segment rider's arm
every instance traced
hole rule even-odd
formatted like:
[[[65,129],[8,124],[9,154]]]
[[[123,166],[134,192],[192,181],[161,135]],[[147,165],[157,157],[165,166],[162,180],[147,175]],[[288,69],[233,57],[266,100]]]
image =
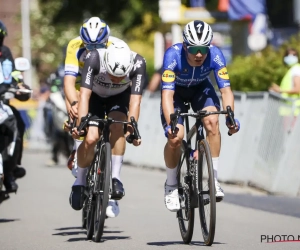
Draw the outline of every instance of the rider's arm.
[[[66,98],[67,102],[70,103],[75,102],[73,101],[78,101],[78,98],[75,86],[76,81],[76,77],[71,75],[65,75],[64,78],[64,91]]]
[[[99,53],[95,50],[87,54],[85,64],[82,73],[81,85],[80,90],[80,94],[78,112],[78,118],[79,118],[77,123],[79,126],[82,117],[86,116],[88,112],[89,103],[90,97],[92,93],[93,84],[94,76],[98,74],[100,70],[100,58]]]
[[[90,97],[92,93],[92,90],[90,89],[84,88],[86,87],[81,87],[80,90],[80,96],[78,108],[78,115],[77,126],[79,126],[82,117],[83,117],[87,115],[88,111]]]
[[[212,56],[213,60],[212,61],[212,67],[214,70],[214,75],[219,89],[221,93],[223,110],[226,110],[226,107],[229,106],[234,110],[234,98],[230,85],[230,81],[226,66],[226,61],[221,51],[221,50],[216,47],[213,47]]]
[[[162,108],[165,119],[167,124],[165,125],[170,125],[170,114],[174,112],[174,108],[173,99],[175,91],[175,83],[176,79],[175,76],[175,72],[177,68],[177,62],[179,59],[177,58],[177,54],[174,48],[170,47],[165,53],[163,63],[161,79],[161,88],[162,104]]]
[[[146,63],[145,59],[138,54],[137,54],[134,61],[136,66],[138,61],[139,63],[139,67],[134,68],[132,72],[130,74],[130,78],[132,82],[131,89],[131,94],[129,108],[128,119],[130,122],[130,117],[133,116],[137,122],[139,117],[140,111],[140,107],[142,96],[143,91],[146,80]]]
[[[226,110],[226,107],[229,106],[234,110],[234,98],[233,93],[230,87],[224,87],[226,88],[221,88],[220,90],[222,98],[222,102],[223,110]]]
[[[77,57],[78,52],[80,48],[80,40],[76,39],[72,39],[69,43],[67,47],[65,63],[65,67],[64,86],[64,91],[66,98],[69,103],[71,103],[78,100],[76,89],[75,90],[76,79],[79,73],[79,60]]]
[[[174,113],[174,109],[173,98],[175,91],[173,90],[162,90],[162,107],[164,116],[167,124],[165,125],[169,125],[170,123],[170,114],[173,113]]]

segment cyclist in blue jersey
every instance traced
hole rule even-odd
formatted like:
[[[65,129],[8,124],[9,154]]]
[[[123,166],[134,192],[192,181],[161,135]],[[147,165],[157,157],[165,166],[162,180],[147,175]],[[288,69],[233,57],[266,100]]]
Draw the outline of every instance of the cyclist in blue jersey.
[[[161,119],[165,134],[168,139],[164,149],[164,157],[166,166],[167,178],[165,185],[165,204],[168,210],[175,212],[179,210],[180,208],[176,175],[177,175],[177,165],[180,155],[180,146],[184,136],[183,118],[179,119],[176,132],[173,135],[170,128],[170,114],[174,112],[177,108],[184,110],[184,103],[189,101],[194,112],[201,110],[215,111],[220,110],[220,101],[209,78],[210,71],[213,71],[219,89],[221,93],[223,107],[224,111],[228,105],[234,110],[234,97],[230,86],[230,82],[226,67],[226,62],[221,50],[212,45],[213,32],[210,25],[202,21],[196,20],[188,23],[184,28],[183,33],[183,43],[178,43],[168,48],[164,55],[161,91],[162,92],[161,109]],[[209,142],[211,151],[214,171],[216,191],[216,196],[220,201],[224,197],[224,193],[217,179],[217,170],[218,170],[221,139],[219,128],[219,119],[218,115],[212,115],[203,118],[202,122],[206,132],[207,140]],[[231,134],[238,132],[240,127],[240,122],[236,119],[236,127],[226,124]],[[193,155],[197,159],[197,150]]]

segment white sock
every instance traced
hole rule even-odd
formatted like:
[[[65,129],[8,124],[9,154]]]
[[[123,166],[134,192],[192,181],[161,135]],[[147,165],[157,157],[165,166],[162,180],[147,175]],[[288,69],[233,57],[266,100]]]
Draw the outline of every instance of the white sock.
[[[77,169],[77,177],[73,185],[73,186],[80,185],[86,186],[86,176],[88,169],[89,168],[82,168],[78,166],[77,161],[77,151],[82,142],[82,140],[77,140],[76,138],[75,143],[76,152],[75,156],[75,160],[74,164],[75,164],[74,168]]]
[[[172,186],[177,185],[177,165],[176,167],[172,169],[167,167],[166,166],[167,179],[166,183],[168,186]]]
[[[77,164],[77,151],[82,142],[82,140],[79,140],[75,139],[74,142],[73,150],[74,148],[76,151],[75,155],[74,156],[74,168],[77,173],[78,168],[79,168]]]
[[[215,181],[218,179],[218,175],[217,171],[218,173],[219,158],[220,157],[212,157],[213,167],[214,171],[214,175]]]
[[[123,155],[112,155],[112,178],[115,178],[119,180],[120,182],[120,174],[121,168],[123,161]]]
[[[77,173],[77,177],[73,185],[74,186],[81,185],[86,186],[86,176],[88,169],[89,168],[82,168],[78,166]]]
[[[79,147],[82,142],[82,140],[79,140],[75,139],[75,144],[74,142],[75,146],[76,151],[77,151]]]

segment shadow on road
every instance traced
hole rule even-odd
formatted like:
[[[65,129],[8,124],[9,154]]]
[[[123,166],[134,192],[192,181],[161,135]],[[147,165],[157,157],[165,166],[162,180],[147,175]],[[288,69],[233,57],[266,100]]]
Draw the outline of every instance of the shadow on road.
[[[101,239],[100,243],[102,243],[108,240],[124,240],[131,239],[131,237],[125,236],[103,236]],[[87,237],[82,238],[84,237],[79,237],[77,238],[71,238],[66,241],[70,242],[83,241],[90,241],[85,238]]]
[[[60,232],[52,234],[52,235],[57,236],[67,236],[82,235],[86,235],[86,230],[81,227],[64,227],[60,228],[57,228],[53,230],[59,231],[63,231],[61,232]],[[101,241],[102,242],[109,240],[118,240],[131,239],[131,237],[125,236],[116,236],[112,235],[108,236],[105,236],[105,234],[118,234],[124,232],[122,231],[116,231],[108,230],[104,230],[103,234],[104,234]],[[68,242],[85,241],[90,241],[85,237],[77,237],[75,238],[71,238],[67,240]],[[72,231],[67,231],[69,230],[74,230]],[[106,226],[103,228],[107,228]]]
[[[5,223],[9,222],[20,221],[20,219],[0,219],[0,223]]]
[[[54,230],[61,231],[66,230],[70,230],[75,229],[73,230],[78,229],[84,229],[81,227],[66,227],[62,228],[58,228]]]
[[[73,235],[86,234],[86,232],[84,231],[73,231],[69,232],[63,232],[52,234],[53,235],[57,235],[64,236]]]
[[[197,241],[193,241],[189,244],[184,244],[184,242],[182,241],[168,241],[164,242],[148,242],[147,245],[157,246],[161,246],[178,245],[190,245],[201,246],[205,246],[204,242]],[[224,244],[226,243],[214,242],[213,245],[216,244]]]

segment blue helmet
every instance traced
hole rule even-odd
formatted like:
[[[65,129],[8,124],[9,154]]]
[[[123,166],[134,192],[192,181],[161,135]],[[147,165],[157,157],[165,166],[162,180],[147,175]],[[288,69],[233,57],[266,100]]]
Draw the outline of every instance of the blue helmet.
[[[109,26],[102,20],[98,17],[91,17],[90,19],[86,20],[83,24],[80,29],[80,36],[85,45],[94,44],[105,44],[108,40],[110,32]]]

